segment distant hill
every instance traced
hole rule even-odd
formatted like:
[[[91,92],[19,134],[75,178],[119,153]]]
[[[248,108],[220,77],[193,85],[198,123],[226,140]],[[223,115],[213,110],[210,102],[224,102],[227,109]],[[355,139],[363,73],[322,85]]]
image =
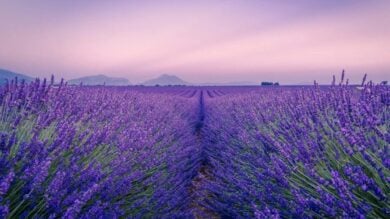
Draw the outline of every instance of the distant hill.
[[[105,75],[92,75],[94,76],[90,76],[82,77],[66,81],[71,85],[78,85],[81,83],[84,85],[102,85],[119,86],[123,86],[130,85],[130,81],[129,83],[128,79],[124,78],[109,77]]]
[[[187,82],[174,75],[172,75],[164,74],[156,78],[148,80],[141,84],[148,86],[152,86],[159,85],[163,86],[172,85],[189,85],[191,84]]]
[[[30,82],[34,80],[34,78],[27,76],[23,74],[18,73],[3,69],[0,69],[0,85],[2,85],[6,83],[6,82],[8,78],[8,82],[9,81],[13,79],[15,79],[15,77],[17,77],[19,81],[25,80],[25,82]]]

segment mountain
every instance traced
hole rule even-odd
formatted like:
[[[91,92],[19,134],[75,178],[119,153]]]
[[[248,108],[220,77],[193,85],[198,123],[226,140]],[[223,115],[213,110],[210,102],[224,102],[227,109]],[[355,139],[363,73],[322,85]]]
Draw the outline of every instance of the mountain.
[[[119,86],[123,86],[130,85],[130,81],[129,83],[128,79],[124,78],[109,77],[105,75],[92,75],[94,76],[90,76],[82,77],[66,81],[71,85],[78,85],[81,83],[84,85],[102,85]]]
[[[152,86],[159,85],[163,86],[170,85],[189,85],[191,84],[187,82],[174,75],[172,75],[164,74],[156,78],[148,80],[141,84],[148,86]]]
[[[0,69],[0,85],[2,85],[6,83],[6,80],[10,81],[11,80],[15,79],[15,77],[17,77],[19,82],[20,81],[25,80],[25,82],[30,82],[34,80],[34,78],[18,73],[13,72],[8,70],[2,69]]]

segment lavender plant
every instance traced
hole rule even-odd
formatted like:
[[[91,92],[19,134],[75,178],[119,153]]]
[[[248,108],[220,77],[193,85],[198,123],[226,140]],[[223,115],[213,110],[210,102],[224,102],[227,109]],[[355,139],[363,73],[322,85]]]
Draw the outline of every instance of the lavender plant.
[[[37,80],[29,84],[15,80],[11,81],[0,89],[0,217],[43,218],[191,218],[195,217],[252,218],[388,218],[390,214],[389,192],[390,170],[389,148],[390,138],[390,91],[387,85],[363,81],[361,86],[349,86],[343,75],[340,84],[334,79],[331,86],[286,87],[167,87],[150,87],[68,86],[63,81],[57,85],[52,77],[51,82]]]
[[[344,74],[339,85],[326,86],[300,87],[287,87],[259,88],[247,93],[237,92],[228,96],[208,99],[205,123],[209,133],[209,144],[207,152],[210,159],[214,177],[203,188],[211,194],[204,204],[224,217],[243,218],[253,217],[262,218],[313,218],[332,217],[355,218],[387,218],[390,214],[389,196],[390,192],[389,150],[390,136],[389,130],[390,120],[390,91],[388,86],[378,85],[363,82],[361,87],[351,86],[344,82]]]
[[[48,217],[52,218],[128,217],[181,214],[188,202],[187,187],[195,170],[198,147],[193,145],[191,124],[196,115],[197,98],[189,98],[152,92],[140,92],[136,90],[111,87],[69,87],[62,82],[58,85],[37,80],[31,84],[19,83],[15,80],[0,88],[0,217]]]

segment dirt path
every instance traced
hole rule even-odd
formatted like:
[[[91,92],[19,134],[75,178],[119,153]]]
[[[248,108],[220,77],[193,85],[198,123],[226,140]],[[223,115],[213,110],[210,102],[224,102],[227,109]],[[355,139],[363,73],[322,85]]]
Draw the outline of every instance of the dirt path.
[[[205,116],[204,101],[204,91],[202,90],[199,97],[199,105],[198,120],[195,126],[195,130],[194,134],[196,135],[197,143],[202,149],[200,156],[201,156],[200,166],[196,176],[193,180],[190,189],[190,193],[192,197],[192,201],[190,205],[190,209],[193,214],[194,218],[220,218],[218,214],[202,206],[202,203],[205,203],[206,199],[210,197],[207,191],[203,189],[203,186],[207,181],[212,179],[211,168],[209,164],[208,165],[207,155],[204,149],[205,146],[203,129]]]

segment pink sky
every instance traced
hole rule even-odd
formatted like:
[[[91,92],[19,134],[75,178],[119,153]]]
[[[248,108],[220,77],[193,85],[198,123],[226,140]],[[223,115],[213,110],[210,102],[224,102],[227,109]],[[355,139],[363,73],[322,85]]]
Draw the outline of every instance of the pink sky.
[[[368,73],[369,78],[377,81],[390,79],[390,1],[360,1],[356,0],[340,1],[333,0],[327,1],[294,0],[278,1],[142,1],[79,1],[75,3],[67,1],[33,0],[29,1],[11,0],[2,0],[0,4],[0,67],[35,76],[46,77],[53,73],[57,76],[69,79],[76,77],[97,74],[105,74],[111,76],[125,77],[136,83],[164,73],[174,74],[190,82],[213,82],[273,80],[288,83],[310,82],[316,79],[323,83],[330,82],[332,74],[339,74],[343,68],[347,70],[347,76],[355,82],[360,81],[364,73]]]

